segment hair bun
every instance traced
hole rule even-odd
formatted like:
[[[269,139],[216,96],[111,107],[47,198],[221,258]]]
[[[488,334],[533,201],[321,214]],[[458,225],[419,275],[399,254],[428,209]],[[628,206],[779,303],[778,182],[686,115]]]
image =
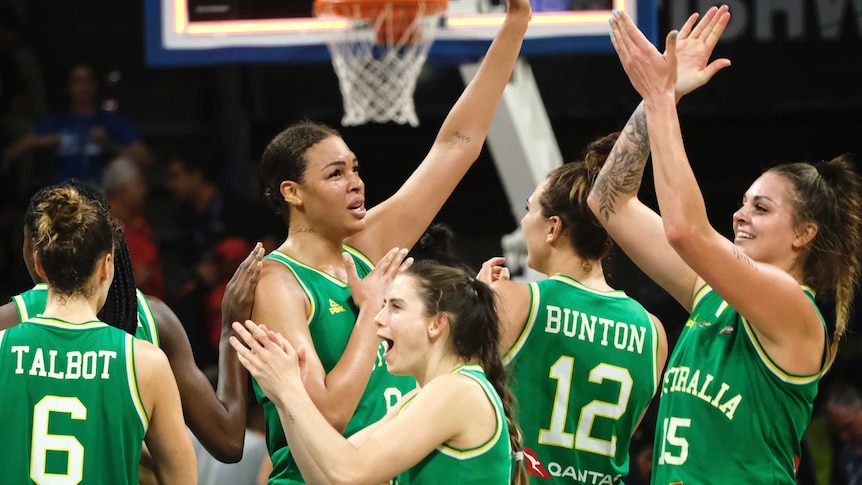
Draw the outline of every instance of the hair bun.
[[[620,134],[619,132],[615,132],[597,139],[588,144],[583,153],[583,162],[590,180],[594,180],[597,176],[613,148]]]

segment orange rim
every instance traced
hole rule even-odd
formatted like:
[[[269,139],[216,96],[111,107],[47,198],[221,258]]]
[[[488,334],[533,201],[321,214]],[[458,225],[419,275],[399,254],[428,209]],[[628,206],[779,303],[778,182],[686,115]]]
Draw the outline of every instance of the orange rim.
[[[424,15],[432,15],[445,12],[448,5],[448,0],[315,0],[314,5],[315,15],[331,15],[350,18],[363,19],[375,18],[382,9],[389,7],[400,14],[413,17],[417,16],[421,8]]]

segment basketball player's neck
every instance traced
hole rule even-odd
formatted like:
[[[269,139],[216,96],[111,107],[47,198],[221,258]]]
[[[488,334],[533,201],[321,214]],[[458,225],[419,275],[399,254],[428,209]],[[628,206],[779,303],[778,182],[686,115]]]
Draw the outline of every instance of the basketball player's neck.
[[[97,320],[98,305],[95,297],[85,297],[81,295],[60,295],[55,292],[49,287],[46,306],[42,316],[48,318],[55,318],[72,323],[82,323]]]

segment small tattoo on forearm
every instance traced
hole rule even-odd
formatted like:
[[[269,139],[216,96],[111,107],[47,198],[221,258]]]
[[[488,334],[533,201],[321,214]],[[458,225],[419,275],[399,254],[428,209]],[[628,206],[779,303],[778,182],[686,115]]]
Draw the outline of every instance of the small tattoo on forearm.
[[[454,136],[455,137],[467,143],[469,143],[471,139],[470,136],[469,136],[458,131],[455,131]]]
[[[756,270],[758,270],[756,263],[750,258],[741,252],[739,248],[735,245],[733,245],[733,253],[736,258],[741,260],[745,262],[750,266]]]

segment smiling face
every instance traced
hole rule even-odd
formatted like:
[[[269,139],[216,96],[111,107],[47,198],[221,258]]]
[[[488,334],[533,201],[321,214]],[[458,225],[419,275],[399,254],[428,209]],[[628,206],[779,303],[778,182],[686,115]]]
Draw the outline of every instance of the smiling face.
[[[753,183],[743,197],[742,206],[733,214],[734,244],[741,248],[745,254],[756,261],[771,263],[784,260],[792,254],[796,233],[793,221],[794,208],[789,197],[790,183],[783,177],[774,173],[766,172]]]
[[[302,209],[307,223],[319,230],[331,230],[343,238],[347,237],[363,229],[366,215],[364,183],[359,175],[359,165],[355,155],[340,137],[333,136],[324,139],[309,148],[305,153],[307,163],[302,183],[293,183],[296,190],[296,195],[301,199]]]
[[[395,278],[388,290],[384,305],[375,318],[378,328],[377,336],[387,342],[387,350],[384,355],[390,373],[394,375],[415,375],[422,367],[431,344],[427,330],[430,322],[434,317],[429,317],[419,293],[415,278],[405,274],[401,274]]]

